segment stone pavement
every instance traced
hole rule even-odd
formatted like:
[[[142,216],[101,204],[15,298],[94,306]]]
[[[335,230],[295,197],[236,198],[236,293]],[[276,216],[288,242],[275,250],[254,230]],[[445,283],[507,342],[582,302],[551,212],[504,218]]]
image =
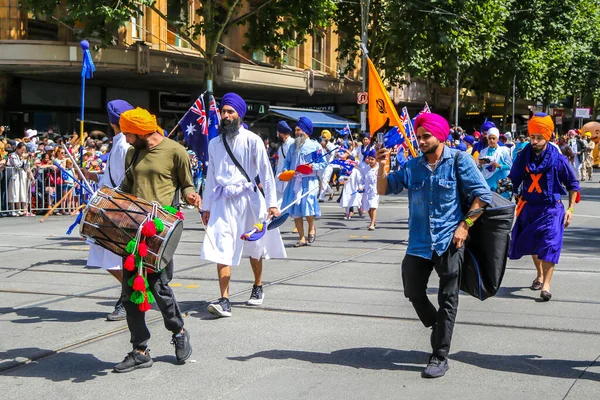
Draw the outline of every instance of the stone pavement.
[[[119,294],[119,283],[103,270],[85,268],[87,247],[77,235],[65,236],[71,217],[52,217],[42,225],[37,218],[0,218],[0,392],[5,399],[63,399],[135,398],[137,394],[153,398],[206,399],[325,399],[428,398],[441,395],[448,399],[600,399],[600,226],[600,183],[584,183],[583,201],[577,208],[573,226],[566,231],[564,254],[554,276],[551,302],[537,303],[538,293],[527,289],[535,275],[530,259],[510,261],[500,294],[482,303],[462,293],[450,358],[450,370],[442,380],[424,380],[419,376],[429,356],[429,332],[417,319],[410,303],[404,298],[399,267],[406,247],[408,210],[405,196],[389,196],[382,201],[376,231],[367,231],[367,219],[342,220],[343,212],[333,201],[323,204],[323,217],[318,220],[318,239],[312,247],[288,249],[288,259],[266,261],[264,273],[266,300],[262,307],[245,307],[253,281],[248,261],[233,269],[232,292],[233,318],[214,320],[205,305],[219,296],[215,265],[201,261],[198,254],[204,233],[195,210],[186,211],[185,231],[175,258],[176,272],[172,283],[192,338],[194,353],[185,365],[176,365],[170,334],[164,329],[159,312],[152,309],[147,316],[153,336],[150,343],[154,367],[122,375],[110,372],[131,348],[125,322],[105,322]],[[288,221],[282,228],[288,246],[297,240]],[[437,280],[433,275],[430,294],[435,299]]]

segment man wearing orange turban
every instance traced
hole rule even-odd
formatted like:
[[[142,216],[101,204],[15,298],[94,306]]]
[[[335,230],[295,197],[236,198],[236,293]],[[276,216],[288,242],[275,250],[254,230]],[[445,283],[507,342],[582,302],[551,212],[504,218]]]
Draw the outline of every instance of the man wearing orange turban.
[[[125,158],[125,176],[120,186],[120,190],[151,202],[157,201],[160,205],[172,205],[176,203],[176,190],[180,188],[187,203],[201,208],[200,196],[196,193],[191,175],[190,160],[186,150],[178,143],[164,136],[156,121],[156,117],[143,108],[136,108],[122,113],[119,120],[119,125],[127,140],[133,147],[129,149]],[[161,310],[166,328],[172,332],[176,358],[181,364],[192,355],[189,332],[184,328],[183,318],[169,283],[173,274],[174,267],[172,259],[162,271],[146,275],[149,288]],[[126,310],[128,327],[130,331],[133,349],[122,362],[113,367],[116,372],[128,372],[138,368],[150,367],[153,362],[148,349],[150,333],[145,322],[145,314],[130,299],[134,289],[128,284],[138,270],[130,271],[123,269],[122,298]]]
[[[554,130],[554,125],[551,117],[541,112],[533,116],[529,122],[528,129],[531,140],[516,157],[509,176],[515,188],[522,186],[522,194],[517,207],[517,219],[513,228],[508,258],[519,259],[525,255],[531,255],[538,274],[530,287],[533,290],[541,290],[541,299],[548,302],[551,298],[550,285],[555,264],[558,263],[562,246],[564,229],[571,223],[576,198],[580,188],[576,177],[567,160],[550,140]],[[560,197],[569,193],[569,204],[566,212]]]

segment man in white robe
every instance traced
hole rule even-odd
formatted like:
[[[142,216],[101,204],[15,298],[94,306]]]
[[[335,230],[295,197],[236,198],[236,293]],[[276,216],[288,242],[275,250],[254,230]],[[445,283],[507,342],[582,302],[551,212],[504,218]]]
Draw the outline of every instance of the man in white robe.
[[[277,132],[278,136],[281,140],[281,144],[278,150],[278,156],[276,168],[276,176],[283,172],[283,166],[289,154],[290,147],[294,144],[294,140],[291,136],[292,130],[286,122],[282,120],[277,124]],[[277,179],[276,182],[278,207],[280,207],[285,189],[287,185],[287,182]]]
[[[208,306],[208,311],[218,317],[231,317],[231,305],[229,299],[229,286],[232,266],[238,266],[243,256],[249,256],[254,276],[254,284],[248,305],[258,306],[263,303],[262,274],[263,258],[286,258],[286,252],[278,229],[268,231],[257,241],[243,241],[241,235],[253,229],[254,224],[265,222],[270,216],[278,216],[280,212],[277,206],[275,181],[267,153],[261,138],[243,127],[241,122],[246,112],[246,104],[240,96],[234,93],[227,93],[221,101],[221,116],[220,135],[210,141],[208,151],[209,157],[203,203],[203,219],[208,237],[203,242],[201,258],[218,263],[217,267],[221,298]],[[232,154],[246,173],[247,178],[226,151],[224,139],[228,145]],[[259,190],[256,183],[256,176],[261,183],[264,195]]]
[[[97,181],[100,189],[105,186],[112,188],[118,187],[121,183],[125,174],[125,157],[130,146],[127,142],[125,136],[121,131],[119,125],[120,116],[123,112],[134,109],[132,105],[123,100],[112,100],[107,105],[107,110],[110,123],[114,133],[112,147],[106,165],[104,172],[100,174],[91,173],[86,170],[82,171],[88,180]],[[122,257],[111,252],[97,245],[90,243],[90,250],[87,262],[87,266],[92,267],[100,267],[106,270],[120,282],[122,282]],[[116,304],[113,312],[107,315],[107,321],[120,321],[126,319],[126,312],[120,298]]]

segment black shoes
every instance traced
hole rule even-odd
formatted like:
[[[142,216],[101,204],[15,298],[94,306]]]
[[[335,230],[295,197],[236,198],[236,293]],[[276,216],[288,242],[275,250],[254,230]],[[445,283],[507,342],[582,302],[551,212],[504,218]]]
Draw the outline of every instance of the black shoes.
[[[190,336],[186,328],[184,331],[177,334],[173,334],[171,344],[175,345],[175,351],[176,357],[178,362],[182,363],[190,357],[192,353],[192,347],[190,341]]]
[[[113,312],[107,315],[107,321],[121,321],[126,319],[126,312],[125,308],[122,303],[120,299],[115,306],[115,308]]]
[[[120,373],[124,373],[132,371],[139,368],[148,368],[153,365],[153,361],[149,353],[149,349],[146,349],[145,353],[140,353],[139,351],[135,350],[127,354],[123,361],[114,367],[114,372]]]
[[[262,288],[262,284],[261,286],[253,285],[252,293],[251,294],[250,299],[247,301],[247,305],[257,306],[262,305],[264,298],[264,293]]]
[[[429,364],[427,366],[423,371],[421,375],[424,378],[438,378],[444,376],[446,372],[449,368],[447,358],[441,359],[437,355],[432,355],[429,360]]]
[[[207,307],[208,312],[218,317],[229,317],[232,315],[230,302],[228,298],[223,297],[213,303],[209,304],[208,309]]]
[[[540,296],[541,300],[545,302],[549,301],[552,297],[552,294],[548,291],[546,291],[542,290]]]

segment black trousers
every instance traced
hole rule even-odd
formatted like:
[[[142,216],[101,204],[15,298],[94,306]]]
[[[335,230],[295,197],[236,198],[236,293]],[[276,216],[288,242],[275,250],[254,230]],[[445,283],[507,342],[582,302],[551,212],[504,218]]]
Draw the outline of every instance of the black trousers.
[[[411,255],[406,255],[402,263],[402,275],[405,297],[409,299],[422,323],[427,327],[433,327],[431,342],[433,354],[443,359],[448,356],[458,305],[460,281],[460,272],[464,258],[464,246],[459,250],[451,243],[449,249],[439,257],[435,251],[431,260]],[[432,304],[426,294],[428,280],[434,268],[439,277],[438,309]]]
[[[161,311],[166,329],[176,334],[180,332],[184,325],[183,318],[173,292],[168,284],[172,280],[174,267],[172,259],[169,263],[160,273],[148,274],[147,277],[149,289],[155,297],[156,303]],[[129,286],[128,282],[131,277],[137,273],[137,269],[131,272],[123,269],[122,293],[121,298],[127,314],[127,322],[131,335],[130,341],[135,349],[146,349],[149,340],[151,336],[145,321],[145,313],[141,312],[136,304],[131,302],[130,297],[133,292],[133,288]]]

